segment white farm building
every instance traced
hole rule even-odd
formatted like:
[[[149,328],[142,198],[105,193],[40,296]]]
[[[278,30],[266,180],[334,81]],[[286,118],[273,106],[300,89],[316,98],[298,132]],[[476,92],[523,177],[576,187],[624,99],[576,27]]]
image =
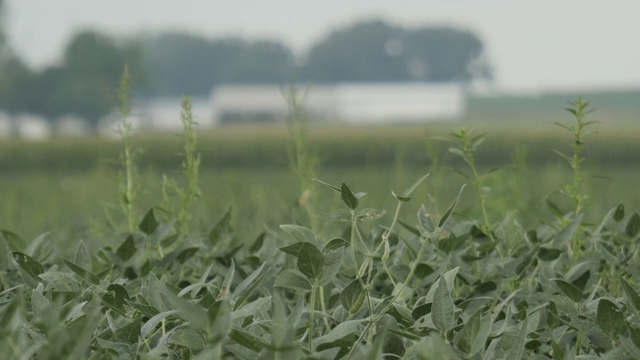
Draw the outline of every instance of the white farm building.
[[[463,117],[466,106],[466,98],[464,85],[452,83],[435,84],[415,83],[346,83],[333,85],[312,85],[299,90],[298,94],[306,111],[314,118],[342,121],[346,123],[379,123],[395,121],[414,122],[457,119]],[[288,88],[275,85],[221,85],[214,89],[212,96],[214,115],[218,123],[242,120],[263,121],[282,119],[290,110],[286,99]]]

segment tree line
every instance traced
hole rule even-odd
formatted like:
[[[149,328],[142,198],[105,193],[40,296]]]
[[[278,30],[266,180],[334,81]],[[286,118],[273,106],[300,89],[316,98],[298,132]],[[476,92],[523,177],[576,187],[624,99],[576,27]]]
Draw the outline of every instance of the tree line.
[[[311,46],[303,58],[296,58],[291,50],[281,42],[270,40],[249,41],[237,38],[208,39],[202,36],[185,33],[165,33],[119,39],[93,31],[86,31],[76,34],[66,46],[61,62],[39,71],[33,71],[7,49],[0,30],[0,110],[11,113],[29,112],[42,115],[50,119],[69,114],[83,118],[93,124],[110,112],[116,103],[114,88],[126,62],[133,74],[135,95],[143,97],[189,95],[206,97],[217,84],[240,83],[285,83],[291,81],[320,83],[343,82],[452,81],[467,82],[477,79],[491,79],[491,69],[484,55],[482,41],[470,31],[446,27],[427,27],[410,29],[375,20],[362,22],[333,31]]]

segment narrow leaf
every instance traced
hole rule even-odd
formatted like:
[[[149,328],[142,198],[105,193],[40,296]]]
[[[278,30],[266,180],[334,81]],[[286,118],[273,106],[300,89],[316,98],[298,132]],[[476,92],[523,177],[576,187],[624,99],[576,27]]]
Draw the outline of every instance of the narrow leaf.
[[[621,277],[619,278],[620,282],[627,297],[629,301],[637,311],[640,311],[640,297],[636,291]]]
[[[87,270],[65,258],[63,258],[63,261],[67,267],[82,278],[82,279],[86,280],[95,285],[99,285],[100,282],[97,276],[91,272]]]
[[[440,229],[447,221],[453,212],[459,200],[466,185],[465,183],[461,188],[457,196],[446,211],[445,212],[438,225]]]

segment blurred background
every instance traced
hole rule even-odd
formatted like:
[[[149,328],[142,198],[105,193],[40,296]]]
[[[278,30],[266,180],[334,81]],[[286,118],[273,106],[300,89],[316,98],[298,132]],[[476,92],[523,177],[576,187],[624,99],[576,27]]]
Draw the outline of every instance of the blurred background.
[[[98,234],[118,211],[119,142],[113,140],[119,120],[116,89],[125,64],[129,66],[141,183],[141,210],[158,202],[161,173],[180,174],[180,106],[183,95],[192,99],[202,155],[200,222],[205,225],[232,204],[239,204],[239,215],[258,229],[284,219],[305,188],[291,169],[290,140],[285,121],[290,111],[285,95],[292,84],[298,89],[309,125],[306,142],[316,162],[314,175],[330,182],[351,181],[354,189],[380,194],[371,199],[372,205],[386,207],[393,202],[388,190],[404,188],[424,173],[438,174],[421,196],[425,199],[453,194],[466,179],[458,174],[465,165],[447,151],[448,143],[435,139],[464,126],[489,135],[477,154],[482,169],[507,169],[488,176],[496,221],[506,212],[534,209],[525,217],[534,222],[544,216],[545,200],[572,179],[569,166],[552,149],[568,152],[572,135],[553,123],[572,124],[572,116],[564,108],[579,95],[591,101],[595,124],[585,146],[585,165],[590,171],[594,213],[623,201],[635,209],[640,202],[635,188],[640,142],[640,48],[635,45],[640,29],[640,3],[630,0],[519,0],[454,0],[390,1],[326,0],[322,2],[278,1],[186,1],[0,0],[0,227],[32,237],[48,229],[61,234]],[[466,201],[472,213],[475,200],[471,193]]]

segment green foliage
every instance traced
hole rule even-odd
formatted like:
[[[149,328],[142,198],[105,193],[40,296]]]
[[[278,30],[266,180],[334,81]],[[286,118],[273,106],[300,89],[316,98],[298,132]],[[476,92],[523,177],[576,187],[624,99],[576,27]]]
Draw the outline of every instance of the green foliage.
[[[621,204],[613,207],[597,221],[586,221],[582,213],[569,220],[559,216],[535,225],[523,225],[507,213],[492,225],[493,239],[481,228],[481,222],[466,214],[464,185],[452,196],[448,206],[440,206],[446,196],[434,192],[435,204],[417,206],[411,221],[399,220],[416,199],[428,198],[421,193],[430,181],[424,174],[399,194],[390,192],[397,206],[392,219],[385,218],[385,211],[368,206],[380,194],[355,191],[350,182],[318,182],[326,193],[335,195],[318,231],[296,223],[268,229],[251,243],[239,239],[233,226],[231,208],[217,221],[207,222],[200,228],[174,226],[176,218],[157,217],[153,207],[126,233],[117,232],[94,242],[77,241],[72,250],[57,246],[43,235],[28,243],[12,232],[0,228],[0,351],[8,359],[112,358],[247,359],[277,358],[362,359],[508,359],[637,358],[640,354],[640,313],[638,241],[640,216]],[[471,144],[480,142],[462,135],[461,155],[473,169]],[[580,243],[580,251],[570,252],[567,243]],[[240,224],[248,227],[248,218],[240,218]]]

